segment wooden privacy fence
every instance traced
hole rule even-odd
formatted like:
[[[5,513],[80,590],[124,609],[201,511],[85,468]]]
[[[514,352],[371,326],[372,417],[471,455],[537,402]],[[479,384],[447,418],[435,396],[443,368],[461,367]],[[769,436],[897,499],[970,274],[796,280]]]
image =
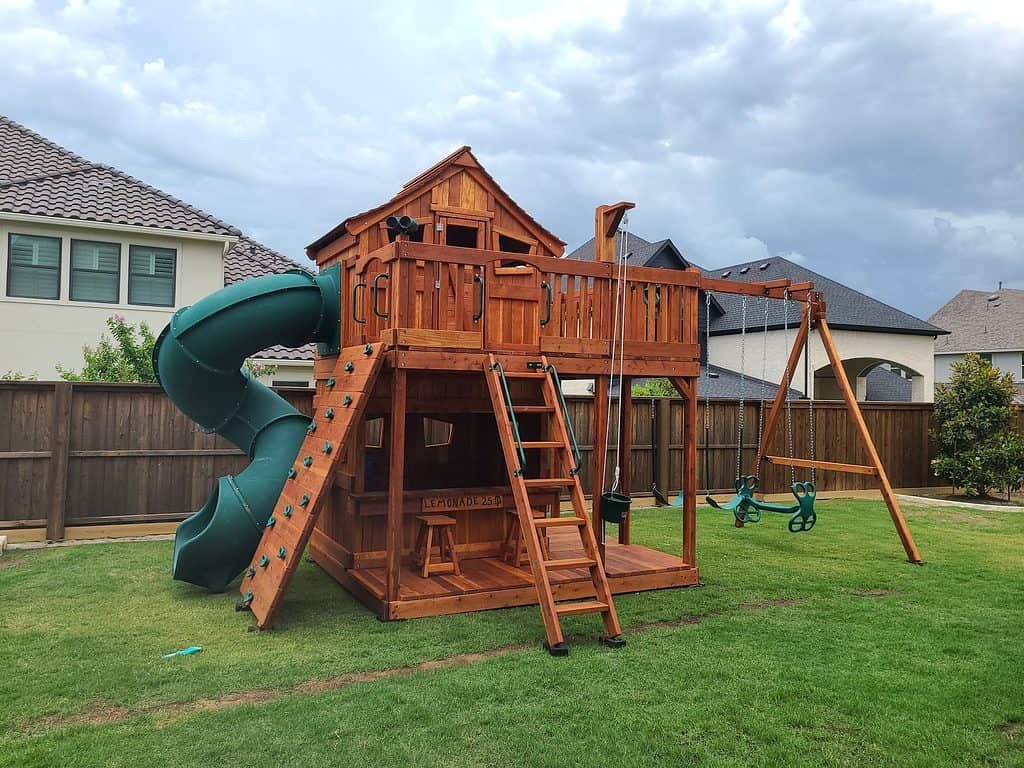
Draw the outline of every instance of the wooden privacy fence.
[[[0,528],[46,527],[48,539],[63,538],[65,526],[182,520],[205,502],[218,476],[242,471],[249,459],[219,436],[203,433],[172,404],[158,385],[19,381],[0,383]],[[666,493],[677,493],[682,483],[682,400],[633,398],[632,493],[648,495],[653,481]],[[864,404],[862,410],[894,486],[907,488],[946,484],[931,474],[932,449],[928,437],[932,413],[931,404]],[[730,492],[736,473],[736,427],[739,416],[738,401],[700,401],[698,429],[698,487]],[[814,403],[816,458],[855,464],[868,463],[841,402]],[[569,397],[568,406],[583,455],[583,486],[590,489],[594,425],[593,397]],[[810,414],[806,401],[792,404],[793,450],[798,457],[809,457]],[[819,471],[817,480],[822,491],[873,488],[873,477]],[[759,402],[746,402],[742,470],[749,471],[756,453]],[[788,467],[762,466],[762,488],[767,492],[784,491],[790,483]],[[303,413],[312,413],[312,390],[286,389],[278,391]],[[768,452],[788,456],[784,416]],[[605,488],[610,488],[615,462],[614,451],[609,457]],[[797,469],[797,479],[806,479],[810,471]],[[615,437],[615,408],[613,404],[611,438]]]

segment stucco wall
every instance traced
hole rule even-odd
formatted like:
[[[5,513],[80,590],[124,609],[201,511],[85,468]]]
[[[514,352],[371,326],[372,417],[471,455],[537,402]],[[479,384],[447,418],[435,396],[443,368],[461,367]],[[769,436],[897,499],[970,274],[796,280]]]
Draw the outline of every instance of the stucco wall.
[[[915,383],[915,399],[930,403],[934,397],[934,339],[929,336],[838,330],[833,330],[832,335],[842,360],[886,361],[897,364],[921,376]],[[780,382],[796,331],[795,327],[789,331],[787,345],[784,331],[769,331],[767,335],[767,364],[765,378],[775,383]],[[739,333],[725,336],[711,336],[709,363],[739,372],[741,337]],[[816,332],[811,332],[807,353],[809,387],[815,396],[827,399],[837,395],[834,391],[813,392],[814,371],[828,365],[828,358]],[[746,338],[746,374],[760,379],[762,373],[762,351],[765,346],[764,333],[748,332]],[[805,392],[805,373],[802,359],[793,382],[793,389]],[[856,386],[853,376],[859,371],[848,371],[852,385]],[[826,381],[820,384],[820,389],[831,390]]]
[[[991,352],[993,366],[1004,372],[1012,373],[1015,382],[1024,381],[1024,377],[1022,369],[1022,351],[1017,351]],[[952,372],[951,368],[953,363],[963,359],[964,354],[936,354],[935,359],[935,381],[945,383],[949,381]]]
[[[84,344],[95,344],[106,329],[105,321],[111,314],[118,313],[132,322],[145,322],[156,334],[166,325],[176,308],[190,304],[223,286],[223,243],[179,237],[136,234],[105,229],[12,221],[0,218],[0,375],[8,371],[17,371],[43,379],[57,378],[57,363],[67,368],[80,369],[83,363],[82,348]],[[61,255],[60,298],[56,300],[7,297],[9,233],[61,237]],[[69,301],[70,273],[70,247],[72,238],[121,243],[120,301],[116,304]],[[129,244],[157,246],[176,249],[175,307],[146,307],[127,304]]]

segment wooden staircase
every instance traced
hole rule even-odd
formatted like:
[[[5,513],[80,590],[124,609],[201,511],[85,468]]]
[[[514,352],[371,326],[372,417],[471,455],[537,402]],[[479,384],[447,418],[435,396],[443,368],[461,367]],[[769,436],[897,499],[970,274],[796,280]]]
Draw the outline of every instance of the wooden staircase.
[[[615,648],[624,644],[619,623],[594,532],[589,519],[578,475],[579,456],[568,424],[555,369],[543,357],[540,363],[528,363],[528,371],[506,371],[503,364],[491,354],[485,372],[521,528],[524,535],[546,633],[546,647],[552,655],[568,654],[560,622],[560,617],[590,613],[600,613],[606,630],[602,642]],[[595,593],[593,599],[556,603],[549,574],[554,570],[583,569],[589,570]],[[539,529],[576,527],[582,544],[583,557],[547,558],[540,542]],[[529,494],[531,489],[552,489],[569,488],[573,509],[572,516],[535,519]],[[509,379],[534,381],[543,397],[543,405],[514,405],[507,383]],[[517,414],[540,414],[547,419],[546,438],[525,441],[520,438]],[[551,451],[550,461],[536,463],[557,472],[553,477],[526,477],[527,451]]]
[[[240,584],[241,600],[237,607],[252,610],[260,630],[271,626],[291,578],[299,563],[323,504],[330,492],[335,468],[340,460],[354,425],[358,424],[375,384],[383,358],[383,344],[344,348],[340,351],[335,368],[317,402],[313,422],[294,462],[256,552]]]

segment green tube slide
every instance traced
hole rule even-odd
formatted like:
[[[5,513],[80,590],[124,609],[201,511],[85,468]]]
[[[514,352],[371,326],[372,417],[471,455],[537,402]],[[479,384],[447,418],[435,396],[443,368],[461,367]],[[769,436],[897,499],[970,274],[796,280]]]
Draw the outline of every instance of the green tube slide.
[[[177,312],[156,341],[153,357],[158,380],[171,400],[205,432],[216,432],[245,452],[252,462],[238,475],[221,477],[206,503],[177,527],[172,564],[172,577],[220,592],[249,564],[311,421],[266,386],[249,376],[243,365],[246,358],[272,345],[297,346],[316,341],[322,354],[336,350],[339,342],[340,294],[340,269],[334,266],[315,277],[301,270],[255,278],[224,288]]]

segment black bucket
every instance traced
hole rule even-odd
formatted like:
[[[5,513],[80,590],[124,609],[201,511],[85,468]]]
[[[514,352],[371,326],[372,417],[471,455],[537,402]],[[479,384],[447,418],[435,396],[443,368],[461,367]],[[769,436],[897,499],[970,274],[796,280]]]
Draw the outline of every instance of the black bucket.
[[[603,520],[610,523],[620,524],[624,522],[629,513],[631,501],[631,497],[614,492],[607,492],[601,495],[600,511]]]

